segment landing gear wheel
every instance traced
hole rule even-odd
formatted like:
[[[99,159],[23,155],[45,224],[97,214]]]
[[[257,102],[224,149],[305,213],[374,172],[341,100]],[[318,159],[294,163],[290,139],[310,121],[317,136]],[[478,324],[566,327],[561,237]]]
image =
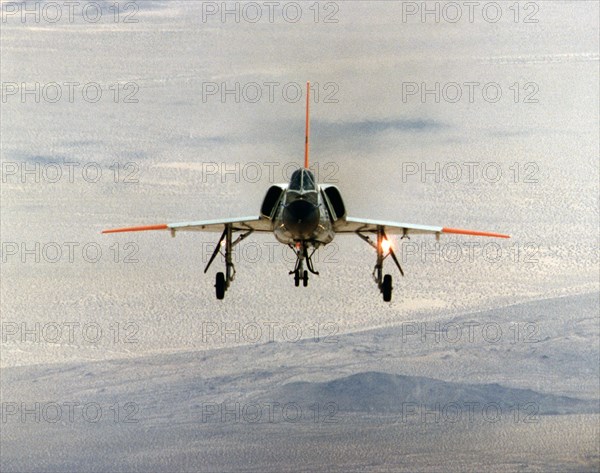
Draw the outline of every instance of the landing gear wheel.
[[[306,269],[303,274],[303,286],[306,287],[308,286],[308,272]]]
[[[297,270],[294,274],[294,282],[296,287],[299,287],[300,283],[300,272],[298,271]]]
[[[390,302],[392,297],[392,276],[388,274],[384,276],[382,285],[381,290],[383,294],[383,300],[386,302]]]
[[[225,292],[226,288],[226,283],[225,276],[223,272],[218,272],[216,275],[216,281],[215,285],[216,291],[216,296],[218,300],[220,300],[224,299]]]

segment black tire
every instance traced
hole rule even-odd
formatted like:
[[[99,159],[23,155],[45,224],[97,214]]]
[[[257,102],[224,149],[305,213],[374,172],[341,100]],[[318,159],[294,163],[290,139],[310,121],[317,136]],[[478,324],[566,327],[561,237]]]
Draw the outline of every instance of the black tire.
[[[388,274],[384,276],[382,286],[383,300],[386,302],[390,302],[392,297],[392,276]]]
[[[308,286],[308,272],[306,269],[303,274],[303,286],[306,287]]]
[[[223,272],[218,272],[216,275],[216,281],[215,285],[216,291],[216,296],[218,300],[220,300],[224,299],[225,292],[226,288],[226,285],[225,276]]]
[[[296,271],[294,274],[294,282],[296,287],[299,287],[300,283],[300,275],[299,271]]]

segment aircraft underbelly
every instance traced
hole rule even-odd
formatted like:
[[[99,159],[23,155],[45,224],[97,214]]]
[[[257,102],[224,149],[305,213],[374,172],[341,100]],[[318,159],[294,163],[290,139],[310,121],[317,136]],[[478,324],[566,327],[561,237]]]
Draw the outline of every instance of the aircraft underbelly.
[[[284,205],[281,205],[274,220],[274,234],[277,240],[284,244],[293,244],[300,240],[308,241],[318,245],[328,244],[333,240],[335,235],[327,209],[322,200],[319,198],[318,208],[319,216],[317,226],[308,234],[295,232],[286,227],[284,216]]]

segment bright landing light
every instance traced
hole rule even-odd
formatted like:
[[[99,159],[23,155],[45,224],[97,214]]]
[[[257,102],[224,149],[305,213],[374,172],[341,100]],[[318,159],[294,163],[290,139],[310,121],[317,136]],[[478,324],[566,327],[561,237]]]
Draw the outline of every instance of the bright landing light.
[[[391,242],[388,240],[384,238],[383,240],[382,238],[381,246],[384,253],[390,252],[389,251],[391,247]]]

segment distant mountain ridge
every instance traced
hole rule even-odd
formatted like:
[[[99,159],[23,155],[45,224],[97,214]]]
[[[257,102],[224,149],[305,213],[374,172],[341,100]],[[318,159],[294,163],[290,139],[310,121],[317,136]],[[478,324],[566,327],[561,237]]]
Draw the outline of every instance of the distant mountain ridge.
[[[505,387],[498,384],[473,384],[448,382],[431,378],[368,371],[325,382],[293,382],[282,386],[277,394],[277,399],[304,404],[335,402],[339,411],[370,412],[401,412],[408,402],[431,407],[438,405],[443,407],[453,403],[463,406],[467,403],[477,403],[482,406],[494,403],[504,409],[510,409],[519,406],[533,405],[538,414],[557,414],[596,413],[600,411],[598,402],[569,397],[546,394],[527,389],[521,389]]]

